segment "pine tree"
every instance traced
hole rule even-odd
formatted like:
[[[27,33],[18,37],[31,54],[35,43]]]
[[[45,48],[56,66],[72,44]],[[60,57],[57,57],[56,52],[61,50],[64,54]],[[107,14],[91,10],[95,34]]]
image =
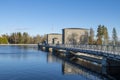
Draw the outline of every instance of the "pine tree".
[[[115,28],[113,28],[112,35],[112,39],[113,45],[116,45],[118,41],[117,33]]]
[[[18,41],[17,39],[17,44],[22,44],[23,40],[22,42],[22,36],[21,32],[19,32],[17,33]]]
[[[108,35],[108,31],[106,27],[104,27],[103,30],[104,42],[105,45],[109,44],[108,43],[108,37],[109,39]]]
[[[102,45],[100,44],[104,44],[107,45],[108,43],[108,37],[109,39],[108,34],[107,27],[106,27],[103,25],[99,25],[97,31],[97,44]]]
[[[97,44],[100,45],[102,44],[102,42],[103,30],[102,25],[99,25],[97,31]]]

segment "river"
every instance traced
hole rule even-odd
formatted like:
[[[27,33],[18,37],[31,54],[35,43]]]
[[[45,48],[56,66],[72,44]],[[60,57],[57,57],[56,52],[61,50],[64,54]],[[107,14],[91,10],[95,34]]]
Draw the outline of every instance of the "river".
[[[37,50],[36,46],[33,47],[29,46],[31,45],[27,46],[18,45],[20,46],[15,45],[9,46],[2,45],[4,46],[0,46],[0,80],[101,80],[105,79],[107,80],[107,78],[95,73],[78,67],[74,65],[69,62],[64,61],[59,58],[55,56],[50,53],[45,52],[38,50]]]

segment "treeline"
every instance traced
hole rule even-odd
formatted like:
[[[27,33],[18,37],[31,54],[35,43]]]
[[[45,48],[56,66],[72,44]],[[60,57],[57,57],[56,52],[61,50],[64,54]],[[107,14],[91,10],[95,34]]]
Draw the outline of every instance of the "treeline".
[[[0,44],[36,44],[40,42],[41,43],[46,40],[46,35],[41,36],[43,35],[30,36],[27,32],[22,33],[20,32],[14,32],[16,33],[12,33],[9,35],[5,34],[0,37]]]
[[[115,28],[113,28],[112,33],[112,34],[109,38],[109,35],[107,27],[103,25],[98,25],[97,32],[96,30],[97,34],[95,34],[95,32],[91,27],[89,31],[85,32],[85,34],[79,37],[77,36],[80,36],[76,33],[74,33],[70,34],[68,38],[67,37],[68,43],[69,44],[74,44],[72,45],[81,44],[98,45],[120,45],[120,41],[118,39],[117,33]]]
[[[81,43],[79,44],[83,44],[98,45],[120,45],[120,41],[118,39],[117,33],[115,28],[113,28],[112,33],[112,38],[109,37],[108,31],[107,27],[103,25],[99,25],[97,29],[97,33],[95,36],[94,30],[91,28],[88,34],[86,34],[90,36],[88,38],[88,36],[83,38],[82,40],[80,40]],[[30,36],[27,32],[22,33],[20,32],[15,32],[17,33],[12,33],[9,35],[5,34],[0,37],[0,44],[33,44],[42,43],[47,40],[47,36],[45,35],[41,36],[43,35]],[[68,40],[73,44],[76,44],[77,42],[77,36],[79,36],[74,34],[70,36],[69,36]]]
[[[95,31],[91,28],[90,30],[88,44],[94,45],[92,44],[99,45],[120,45],[120,43],[118,39],[117,33],[115,28],[113,28],[112,33],[112,38],[110,39],[108,32],[108,31],[107,27],[103,25],[99,25],[97,29],[97,34],[95,37],[94,32]]]
[[[8,44],[8,41],[6,37],[0,37],[0,44]]]

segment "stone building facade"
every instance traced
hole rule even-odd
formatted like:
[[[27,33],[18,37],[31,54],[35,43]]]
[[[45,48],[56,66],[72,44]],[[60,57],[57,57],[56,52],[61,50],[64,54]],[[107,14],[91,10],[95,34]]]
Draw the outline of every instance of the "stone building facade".
[[[47,34],[47,44],[62,44],[62,34],[54,33],[50,33],[52,34]]]
[[[62,43],[65,44],[87,44],[88,42],[88,33],[89,29],[79,28],[66,28],[62,30]]]

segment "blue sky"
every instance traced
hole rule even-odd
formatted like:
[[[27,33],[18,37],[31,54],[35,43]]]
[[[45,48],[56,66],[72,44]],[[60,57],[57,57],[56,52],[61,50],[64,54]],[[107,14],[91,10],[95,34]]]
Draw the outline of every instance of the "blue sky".
[[[72,27],[79,28],[85,28],[89,29],[91,26],[96,31],[97,28],[99,24],[105,25],[108,29],[109,34],[110,36],[112,32],[112,28],[115,27],[119,37],[120,35],[120,0],[0,0],[0,34],[16,32],[27,32],[32,35],[41,34],[41,35],[54,32],[57,33],[62,33],[61,29],[66,28]]]

